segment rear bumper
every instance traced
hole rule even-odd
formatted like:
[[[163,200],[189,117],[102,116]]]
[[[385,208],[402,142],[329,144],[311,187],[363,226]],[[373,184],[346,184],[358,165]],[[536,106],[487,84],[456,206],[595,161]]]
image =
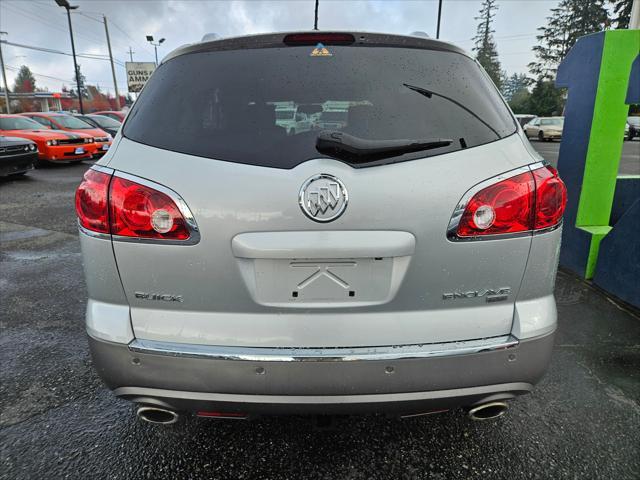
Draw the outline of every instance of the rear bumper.
[[[544,373],[550,360],[554,337],[552,333],[523,341],[504,342],[505,348],[480,351],[476,348],[457,349],[458,343],[449,344],[454,350],[449,354],[442,350],[422,355],[416,353],[418,348],[433,349],[428,346],[415,346],[396,355],[377,356],[378,348],[367,358],[365,349],[351,349],[356,353],[350,356],[317,355],[317,350],[299,357],[299,350],[279,348],[277,356],[271,356],[274,349],[265,349],[265,355],[255,355],[254,348],[246,355],[188,355],[152,344],[117,344],[89,338],[95,366],[106,384],[119,396],[135,402],[156,405],[182,411],[210,410],[250,414],[361,413],[412,413],[470,405],[491,400],[506,399],[529,392]]]

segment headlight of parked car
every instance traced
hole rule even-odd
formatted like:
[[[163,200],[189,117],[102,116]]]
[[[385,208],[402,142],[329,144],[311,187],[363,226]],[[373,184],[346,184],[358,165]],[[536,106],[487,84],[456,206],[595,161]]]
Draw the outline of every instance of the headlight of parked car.
[[[46,143],[48,146],[54,146],[58,144],[58,141],[54,139],[55,140],[47,140]]]
[[[92,138],[85,138],[84,142],[87,143],[91,143],[95,140]]]
[[[29,145],[25,145],[25,151],[30,151],[32,152],[36,150],[37,148],[35,144],[27,144]]]

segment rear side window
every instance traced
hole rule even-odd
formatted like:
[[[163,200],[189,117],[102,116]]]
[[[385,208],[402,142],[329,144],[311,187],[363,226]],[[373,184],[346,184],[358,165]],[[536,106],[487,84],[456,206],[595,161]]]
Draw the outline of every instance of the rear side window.
[[[517,127],[506,106],[485,74],[473,60],[454,52],[386,47],[328,46],[331,56],[311,56],[313,47],[301,46],[277,48],[233,50],[187,54],[173,58],[156,70],[128,117],[123,134],[131,140],[167,150],[232,162],[288,169],[310,159],[327,157],[316,150],[316,139],[322,130],[338,130],[367,140],[422,139],[442,138],[453,139],[452,145],[427,151],[408,153],[358,166],[368,166],[431,156],[489,143],[514,133]]]
[[[55,127],[52,122],[48,119],[47,119],[43,117],[35,116],[31,118],[40,124],[46,126],[53,128]]]

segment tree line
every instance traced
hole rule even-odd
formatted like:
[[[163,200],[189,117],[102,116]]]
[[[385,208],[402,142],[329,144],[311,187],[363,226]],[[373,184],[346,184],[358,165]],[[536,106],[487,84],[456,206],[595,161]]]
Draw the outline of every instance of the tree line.
[[[555,77],[560,64],[576,41],[582,36],[608,29],[624,29],[628,28],[633,0],[561,0],[557,7],[552,9],[546,24],[538,28],[537,43],[533,48],[535,60],[528,65],[528,73],[514,73],[510,75],[501,68],[492,26],[498,7],[498,0],[484,0],[476,20],[478,20],[477,32],[473,39],[476,58],[500,90],[514,112],[532,114],[540,116],[562,115],[566,94],[566,90],[555,88]]]
[[[86,79],[80,68],[78,64],[78,77],[80,80],[80,89],[76,84],[75,88],[63,85],[61,91],[69,94],[69,98],[60,98],[61,108],[66,111],[79,110],[78,90],[82,96],[84,108],[86,112],[116,109],[115,97],[102,91],[99,85],[90,85],[86,83]],[[36,79],[33,73],[28,66],[22,65],[18,71],[15,78],[13,87],[10,91],[17,93],[47,92],[47,89],[42,89],[37,86]],[[34,111],[40,111],[40,105],[38,101],[34,99],[20,98],[11,101],[11,109],[14,113]],[[130,105],[133,101],[129,95],[125,96],[120,95],[120,105]],[[4,97],[0,97],[0,111],[6,111]],[[4,91],[0,86],[0,92]]]

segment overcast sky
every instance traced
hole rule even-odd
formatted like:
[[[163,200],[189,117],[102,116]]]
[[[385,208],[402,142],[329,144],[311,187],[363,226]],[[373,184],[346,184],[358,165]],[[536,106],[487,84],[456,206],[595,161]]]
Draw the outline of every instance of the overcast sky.
[[[72,15],[77,54],[107,55],[102,13],[108,17],[114,59],[121,63],[129,59],[128,48],[132,46],[134,61],[154,61],[153,47],[144,40],[147,33],[166,40],[159,50],[160,58],[181,45],[199,41],[205,33],[214,32],[224,37],[266,32],[310,29],[313,25],[314,0],[235,0],[231,1],[123,0],[76,0],[69,3],[80,6]],[[407,34],[420,29],[435,38],[438,1],[434,0],[320,0],[319,29],[356,30]],[[0,30],[9,33],[3,39],[15,43],[69,52],[71,48],[65,11],[52,0],[0,0]],[[527,71],[526,65],[533,59],[531,49],[535,42],[536,29],[544,24],[551,9],[558,4],[558,0],[498,0],[499,9],[495,19],[495,36],[502,66],[509,73]],[[7,79],[11,89],[17,68],[26,63],[35,74],[38,87],[59,91],[62,85],[72,84],[73,62],[70,56],[39,52],[2,44],[4,59],[7,66]],[[441,31],[441,38],[470,50],[473,44],[470,40],[475,33],[480,0],[444,0]],[[79,62],[88,82],[113,93],[113,83],[108,62],[104,60],[81,58]],[[126,92],[126,79],[124,66],[115,65],[120,93]]]

